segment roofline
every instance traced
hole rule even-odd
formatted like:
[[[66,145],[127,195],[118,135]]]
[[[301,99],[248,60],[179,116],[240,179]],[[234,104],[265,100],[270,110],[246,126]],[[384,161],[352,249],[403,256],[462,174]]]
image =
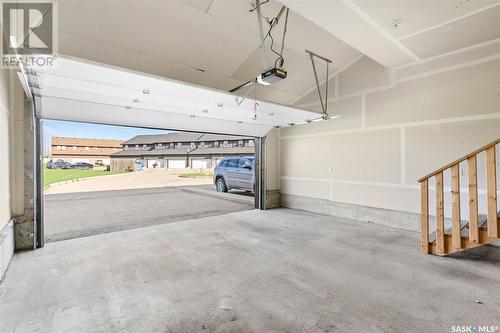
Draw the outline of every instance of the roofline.
[[[202,133],[198,133],[201,135],[195,139],[181,139],[168,142],[187,142],[218,141],[224,140],[224,136],[232,137],[236,137],[240,140],[254,140],[256,137],[246,136],[241,136],[229,134],[226,135],[222,134]],[[171,132],[173,133],[159,134],[155,134],[137,135],[127,140],[122,142],[123,145],[128,144],[149,144],[166,143],[167,141],[152,140],[148,142],[144,143],[136,143],[130,142],[139,137],[150,137],[167,136],[171,135],[172,136],[181,133],[186,133],[195,134],[192,132]],[[221,139],[213,140],[203,140],[204,135],[219,135],[223,137]]]

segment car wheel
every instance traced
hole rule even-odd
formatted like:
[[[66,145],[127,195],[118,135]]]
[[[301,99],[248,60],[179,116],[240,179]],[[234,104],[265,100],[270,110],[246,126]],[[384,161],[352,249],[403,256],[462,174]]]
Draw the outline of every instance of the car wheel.
[[[216,188],[217,192],[228,192],[228,191],[227,187],[223,178],[218,178],[216,182]]]

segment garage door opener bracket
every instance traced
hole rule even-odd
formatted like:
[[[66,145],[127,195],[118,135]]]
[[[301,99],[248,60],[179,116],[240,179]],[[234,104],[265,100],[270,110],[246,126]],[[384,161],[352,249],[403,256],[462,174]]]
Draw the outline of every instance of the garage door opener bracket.
[[[332,62],[331,60],[317,54],[311,51],[306,49],[305,52],[309,55],[311,62],[315,79],[317,90],[319,97],[321,105],[322,111],[322,116],[324,120],[328,119],[328,92],[329,70],[329,66]],[[322,96],[315,63],[315,58],[322,60],[326,63],[326,70],[325,91],[325,96],[324,101]]]

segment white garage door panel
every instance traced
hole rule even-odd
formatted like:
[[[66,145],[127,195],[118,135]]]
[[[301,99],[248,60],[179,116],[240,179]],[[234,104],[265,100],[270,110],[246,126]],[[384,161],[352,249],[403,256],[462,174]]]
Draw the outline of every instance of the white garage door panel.
[[[207,159],[200,159],[196,160],[192,160],[192,168],[195,169],[208,169],[210,168],[211,160]]]
[[[189,131],[195,131],[242,135],[261,137],[266,135],[269,130],[268,126],[230,122],[222,120],[210,119],[192,118],[182,115],[175,115],[167,113],[133,109],[123,113],[124,107],[112,105],[98,104],[89,102],[68,100],[44,97],[41,101],[41,108],[42,112],[37,113],[40,117],[49,119],[73,121],[140,127],[174,129]]]
[[[184,160],[169,160],[168,163],[168,168],[175,169],[181,169],[186,168],[186,161]]]
[[[242,135],[260,137],[264,136],[274,127],[284,127],[321,118],[320,114],[281,105],[250,99],[236,100],[233,94],[172,80],[80,60],[58,57],[56,66],[52,68],[29,67],[28,78],[36,97],[36,110],[39,117],[51,119],[131,126]]]

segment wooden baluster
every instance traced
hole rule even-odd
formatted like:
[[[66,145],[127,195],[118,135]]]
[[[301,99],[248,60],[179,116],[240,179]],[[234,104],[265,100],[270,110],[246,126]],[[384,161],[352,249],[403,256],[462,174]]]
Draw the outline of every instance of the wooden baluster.
[[[497,209],[497,200],[496,177],[496,168],[495,145],[486,149],[486,155],[487,177],[487,220],[488,236],[498,238],[499,236],[498,230]]]
[[[477,178],[477,168],[476,155],[467,158],[468,171],[469,193],[469,241],[473,243],[479,243],[479,237],[478,214],[478,201]]]
[[[428,184],[428,179],[426,179],[421,182],[421,252],[427,254],[429,253],[429,207]]]
[[[443,172],[439,172],[436,176],[436,250],[437,254],[445,254],[445,247],[444,224],[444,199],[443,176]]]
[[[459,163],[451,167],[452,190],[452,240],[453,248],[458,249],[462,248],[461,241],[461,231],[460,208],[460,192],[459,169]]]

